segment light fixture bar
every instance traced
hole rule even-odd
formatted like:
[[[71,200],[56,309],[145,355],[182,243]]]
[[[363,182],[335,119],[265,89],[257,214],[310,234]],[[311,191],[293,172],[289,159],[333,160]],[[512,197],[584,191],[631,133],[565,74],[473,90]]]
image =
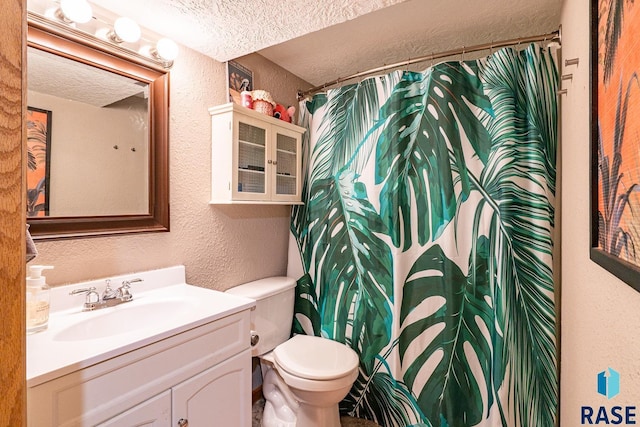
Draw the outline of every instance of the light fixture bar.
[[[86,44],[94,48],[107,53],[124,59],[133,61],[150,68],[161,71],[166,71],[171,65],[165,60],[156,58],[152,56],[143,55],[135,51],[101,38],[58,21],[49,19],[47,17],[31,11],[27,11],[27,20],[32,26],[67,38],[74,41]]]

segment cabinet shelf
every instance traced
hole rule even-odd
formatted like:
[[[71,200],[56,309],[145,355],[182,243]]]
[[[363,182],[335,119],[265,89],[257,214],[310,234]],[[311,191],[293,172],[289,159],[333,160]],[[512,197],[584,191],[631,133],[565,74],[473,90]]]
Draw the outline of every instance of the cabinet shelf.
[[[265,171],[257,170],[253,169],[239,168],[238,169],[239,172],[250,173],[265,175]]]
[[[266,145],[253,142],[242,140],[237,141],[241,144],[258,149],[264,150]]]

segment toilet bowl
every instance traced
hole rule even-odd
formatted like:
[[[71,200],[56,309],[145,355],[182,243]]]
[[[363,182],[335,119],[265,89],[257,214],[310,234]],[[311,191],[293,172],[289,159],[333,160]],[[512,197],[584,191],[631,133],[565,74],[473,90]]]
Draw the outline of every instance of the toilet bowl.
[[[274,364],[278,373],[299,403],[297,414],[297,427],[315,426],[340,427],[338,404],[348,393],[358,375],[358,356],[353,350],[344,345],[328,339],[313,336],[297,335],[273,349]]]
[[[293,305],[295,294],[295,280],[287,277],[272,277],[231,288],[228,292],[254,299],[257,304],[251,316],[252,333],[257,339],[257,343],[252,349],[252,355],[260,357],[263,377],[263,393],[265,397],[265,411],[262,420],[263,427],[340,427],[338,403],[347,395],[358,375],[359,358],[356,352],[346,345],[326,338],[304,335],[299,335],[289,338],[293,315]]]

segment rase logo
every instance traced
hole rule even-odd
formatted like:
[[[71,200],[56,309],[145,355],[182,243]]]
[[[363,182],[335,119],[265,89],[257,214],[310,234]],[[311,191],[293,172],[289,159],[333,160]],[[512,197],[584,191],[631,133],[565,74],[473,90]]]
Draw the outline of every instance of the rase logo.
[[[602,395],[610,399],[614,397],[619,394],[620,390],[620,376],[618,372],[611,368],[608,368],[609,375],[607,376],[605,371],[599,372],[597,379],[597,392]]]
[[[601,406],[597,408],[590,406],[581,406],[581,425],[636,425],[636,406],[614,406],[613,407]],[[597,374],[597,392],[611,400],[620,393],[620,373],[609,367],[608,369]]]

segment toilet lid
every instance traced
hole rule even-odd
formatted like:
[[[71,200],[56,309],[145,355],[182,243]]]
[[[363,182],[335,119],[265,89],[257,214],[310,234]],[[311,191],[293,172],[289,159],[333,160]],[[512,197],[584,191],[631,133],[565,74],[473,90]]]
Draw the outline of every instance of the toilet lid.
[[[329,380],[345,376],[357,368],[359,361],[356,352],[347,346],[332,340],[318,337],[303,335],[297,335],[277,346],[273,351],[274,358],[277,365],[291,374],[302,378],[320,380]]]

